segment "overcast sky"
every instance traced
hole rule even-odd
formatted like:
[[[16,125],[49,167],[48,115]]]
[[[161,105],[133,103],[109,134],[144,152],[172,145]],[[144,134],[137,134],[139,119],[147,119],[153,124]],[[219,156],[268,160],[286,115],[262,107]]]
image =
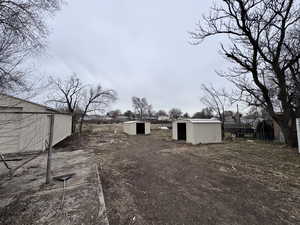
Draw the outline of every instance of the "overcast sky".
[[[131,96],[146,97],[155,110],[177,107],[186,112],[193,113],[200,110],[202,106],[199,99],[201,95],[200,87],[201,83],[211,83],[219,87],[230,86],[226,81],[215,74],[215,70],[223,69],[225,65],[224,60],[218,53],[218,47],[221,39],[211,39],[198,46],[193,46],[188,43],[189,39],[188,31],[193,31],[197,22],[203,13],[208,13],[212,0],[187,0],[183,1],[165,0],[154,0],[150,1],[140,0],[71,0],[62,9],[50,22],[51,33],[47,50],[43,57],[39,57],[38,62],[39,71],[44,74],[49,74],[63,77],[75,72],[85,81],[93,84],[100,83],[105,87],[114,89],[118,92],[119,100],[112,106],[113,110],[118,108],[122,110],[132,109]]]

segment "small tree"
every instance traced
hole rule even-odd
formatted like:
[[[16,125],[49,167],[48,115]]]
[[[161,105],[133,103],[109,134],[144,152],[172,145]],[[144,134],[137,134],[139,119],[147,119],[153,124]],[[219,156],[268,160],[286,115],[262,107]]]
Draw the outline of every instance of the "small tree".
[[[225,119],[224,115],[225,109],[230,102],[230,101],[226,94],[224,89],[222,90],[218,90],[212,86],[209,87],[203,84],[202,83],[202,87],[203,97],[201,98],[201,102],[208,107],[211,112],[215,112],[220,120],[222,124],[222,136],[224,139],[224,125]]]
[[[169,111],[169,115],[172,120],[180,118],[182,114],[182,111],[181,110],[177,108],[174,108]]]
[[[117,117],[121,115],[121,110],[117,109],[115,110],[113,110],[107,113],[107,115],[111,117],[112,119],[116,119]]]
[[[82,96],[82,91],[83,91],[85,87],[76,74],[74,74],[68,78],[64,80],[52,77],[49,78],[50,84],[52,86],[52,90],[51,94],[48,98],[48,102],[53,103],[54,103],[56,108],[65,109],[64,111],[71,114],[72,116],[72,133],[75,133],[76,123],[79,117],[79,110],[78,106],[81,100]]]
[[[137,113],[140,120],[143,120],[145,116],[146,113],[147,115],[150,106],[147,101],[147,99],[143,97],[144,98],[132,97],[132,101],[133,107],[136,113]]]
[[[50,96],[48,102],[55,104],[56,108],[65,109],[68,113],[72,114],[72,132],[75,132],[77,122],[80,117],[80,121],[79,132],[83,131],[82,130],[82,125],[85,117],[88,113],[97,111],[101,111],[105,108],[112,102],[116,100],[117,93],[113,90],[107,89],[102,88],[101,85],[94,87],[88,85],[84,85],[80,79],[75,74],[64,80],[57,79],[52,77],[49,78],[51,84],[53,88]]]
[[[196,112],[193,116],[193,118],[205,119],[209,119],[213,117],[213,109],[209,108],[205,108],[203,109],[199,112]]]
[[[157,117],[162,116],[168,116],[167,112],[163,110],[160,110],[156,113]]]
[[[183,114],[183,118],[190,118],[190,116],[187,112]]]
[[[115,91],[110,89],[103,89],[101,85],[99,85],[95,87],[89,87],[89,89],[84,91],[83,94],[83,98],[82,98],[80,103],[80,107],[82,111],[80,119],[80,124],[79,131],[81,134],[82,130],[82,127],[84,119],[87,114],[91,112],[99,111],[103,111],[109,104],[117,99],[117,95]]]

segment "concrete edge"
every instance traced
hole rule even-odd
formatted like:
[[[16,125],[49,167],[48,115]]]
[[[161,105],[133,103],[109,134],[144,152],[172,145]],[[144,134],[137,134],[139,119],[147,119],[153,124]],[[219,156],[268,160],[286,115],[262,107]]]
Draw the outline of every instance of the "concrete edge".
[[[96,173],[98,184],[97,189],[99,205],[98,218],[100,218],[104,225],[109,225],[109,221],[108,219],[106,207],[105,203],[103,190],[101,181],[98,168],[99,169],[97,164],[95,164]]]

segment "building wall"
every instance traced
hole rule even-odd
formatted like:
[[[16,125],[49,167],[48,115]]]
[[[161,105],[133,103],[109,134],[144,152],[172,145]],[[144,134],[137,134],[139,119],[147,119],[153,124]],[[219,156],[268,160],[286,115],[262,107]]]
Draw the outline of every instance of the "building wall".
[[[124,123],[123,124],[123,131],[128,134],[131,135],[137,135],[136,130],[136,126],[137,126],[136,122],[129,122],[131,123],[126,122]],[[147,135],[151,133],[151,123],[149,122],[144,122],[145,124],[145,134]]]
[[[181,123],[186,123],[186,142],[188,143],[192,143],[194,133],[190,122],[189,121],[179,120],[178,121],[174,121],[172,124],[172,139],[174,140],[178,140],[178,128],[177,130],[178,125],[176,124]]]
[[[177,124],[180,123],[186,123],[186,142],[189,143],[193,144],[208,143],[221,143],[222,141],[221,124],[217,123],[193,123],[189,121],[182,121],[178,120],[180,121],[174,121],[172,124],[172,139],[174,140],[178,140],[177,128]]]
[[[40,151],[45,150],[49,142],[50,126],[50,121],[49,114],[38,114],[38,112],[45,113],[49,112],[54,113],[45,107],[4,95],[0,95],[0,120],[2,124],[0,127],[0,152],[5,153],[21,152]],[[72,117],[70,115],[60,114],[55,114],[54,126],[53,146],[71,134]],[[12,112],[14,112],[25,112],[18,114]],[[26,114],[26,112],[34,112],[30,113]]]
[[[72,116],[63,114],[55,114],[54,121],[54,128],[53,145],[54,145],[58,143],[67,137],[71,135],[72,131]]]
[[[145,134],[148,135],[151,133],[151,123],[149,122],[145,122]]]
[[[0,106],[3,107],[13,107],[11,108],[19,107],[23,109],[23,112],[46,112],[48,111],[46,107],[41,106],[37,104],[30,103],[26,101],[21,100],[16,98],[0,94]]]
[[[0,110],[0,121],[0,153],[3,152],[13,152],[17,149],[19,149],[20,141],[20,134],[21,134],[20,130],[20,126],[21,118],[22,120],[21,114],[16,114],[6,113],[4,112],[9,112],[12,108],[8,109],[2,108]],[[23,108],[16,108],[15,111],[17,111],[21,112]]]
[[[177,127],[177,121],[173,121],[172,124],[172,139],[174,140],[178,140]]]
[[[123,123],[123,128],[124,132],[128,134],[129,135],[136,135],[136,123]]]
[[[192,143],[193,145],[195,137],[195,133],[193,128],[193,124],[191,122],[187,122],[186,127],[186,142],[188,143]]]
[[[22,120],[20,124],[21,127],[20,132],[20,144],[18,152],[42,151],[43,151],[47,148],[46,147],[49,142],[49,136],[50,126],[49,128],[50,121],[48,115],[44,114],[22,114]]]
[[[220,143],[222,142],[221,125],[221,124],[197,123],[193,123],[195,124],[192,124],[193,133],[193,137],[191,143],[194,144],[198,144],[203,143],[201,144],[210,143]]]

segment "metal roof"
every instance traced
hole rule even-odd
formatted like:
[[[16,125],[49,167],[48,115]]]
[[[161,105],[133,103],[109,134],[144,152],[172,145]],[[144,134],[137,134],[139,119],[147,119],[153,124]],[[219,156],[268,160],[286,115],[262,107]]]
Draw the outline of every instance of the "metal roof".
[[[198,124],[221,124],[221,121],[214,119],[187,119],[183,120],[179,120],[178,122],[182,121],[184,122],[188,122]]]
[[[57,114],[63,114],[70,115],[70,113],[61,112],[55,109],[48,106],[37,103],[24,99],[14,96],[4,93],[0,93],[0,97],[1,95],[8,98],[12,98],[17,100],[21,102],[23,102],[34,105],[38,106],[42,108],[46,108],[45,109]],[[18,108],[17,106],[16,108]],[[22,113],[24,113],[23,111]],[[30,111],[29,113],[31,113]]]
[[[128,121],[123,123],[127,124],[138,123],[146,123],[146,121]]]

